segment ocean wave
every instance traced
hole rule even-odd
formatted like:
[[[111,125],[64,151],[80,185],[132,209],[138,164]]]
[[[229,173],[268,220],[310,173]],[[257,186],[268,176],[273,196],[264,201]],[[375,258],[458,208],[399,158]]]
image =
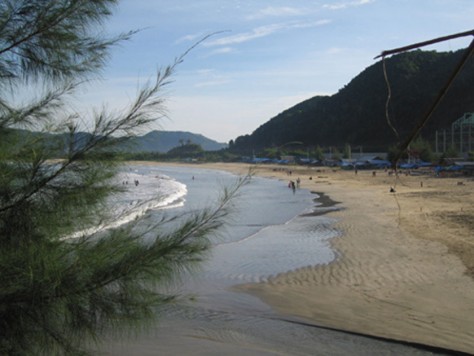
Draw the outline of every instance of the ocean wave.
[[[106,201],[106,206],[111,215],[106,222],[99,222],[92,227],[78,231],[66,238],[77,238],[86,235],[90,235],[108,229],[115,228],[133,221],[145,215],[148,211],[153,210],[171,209],[183,206],[185,202],[185,197],[187,193],[187,189],[186,185],[166,175],[154,174],[151,172],[141,174],[136,171],[132,172],[123,172],[118,174],[115,178],[115,184],[121,184],[125,189],[125,191],[112,196]]]

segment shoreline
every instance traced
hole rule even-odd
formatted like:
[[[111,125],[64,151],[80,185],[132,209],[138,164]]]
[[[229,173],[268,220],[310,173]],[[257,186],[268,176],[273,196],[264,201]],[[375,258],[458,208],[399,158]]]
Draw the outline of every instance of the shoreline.
[[[333,200],[327,195],[322,192],[311,191],[312,194],[318,195],[318,198],[313,199],[314,203],[320,203],[314,207],[311,213],[302,214],[301,216],[306,217],[312,217],[324,215],[344,208],[335,207],[341,203],[341,202]]]
[[[286,181],[300,176],[301,188],[323,193],[314,213],[331,214],[337,221],[334,226],[342,234],[330,241],[339,258],[330,264],[303,268],[278,275],[267,282],[239,285],[233,289],[256,296],[284,316],[298,319],[313,325],[389,339],[470,353],[474,350],[474,272],[474,246],[471,240],[474,221],[474,180],[465,178],[437,178],[426,176],[406,176],[392,177],[379,170],[375,178],[370,171],[334,171],[329,168],[288,167],[293,171],[291,177],[278,166],[259,166],[254,169],[255,175]],[[151,165],[169,165],[222,170],[242,175],[248,173],[249,165],[228,163],[185,164],[152,162]],[[389,193],[390,186],[396,187],[396,193]],[[317,208],[330,208],[318,212]]]

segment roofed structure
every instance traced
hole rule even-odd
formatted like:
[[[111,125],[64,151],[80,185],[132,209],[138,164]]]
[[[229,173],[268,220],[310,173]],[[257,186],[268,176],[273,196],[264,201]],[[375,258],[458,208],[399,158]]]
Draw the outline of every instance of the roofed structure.
[[[435,146],[436,152],[446,152],[449,147],[452,147],[458,151],[461,156],[474,150],[474,113],[466,113],[461,117],[452,123],[450,130],[444,130],[441,132],[436,131],[436,142]]]

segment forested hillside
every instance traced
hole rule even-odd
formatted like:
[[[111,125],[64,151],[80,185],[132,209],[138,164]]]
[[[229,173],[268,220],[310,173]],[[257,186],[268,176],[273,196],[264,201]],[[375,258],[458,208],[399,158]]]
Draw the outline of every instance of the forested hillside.
[[[242,152],[270,147],[277,147],[289,142],[297,141],[308,147],[317,146],[325,147],[329,146],[342,147],[347,144],[354,146],[363,145],[365,151],[376,151],[385,150],[391,145],[397,142],[397,137],[387,122],[385,111],[388,91],[384,76],[382,60],[363,71],[335,94],[331,96],[317,96],[300,103],[276,116],[255,130],[252,134],[238,137],[232,146],[235,151]],[[391,89],[391,97],[388,114],[402,141],[431,105],[463,54],[463,50],[453,52],[417,51],[397,55],[386,59],[386,67]],[[465,113],[474,111],[474,61],[472,57],[451,88],[432,118],[422,131],[421,136],[431,141],[436,130],[449,127],[451,123]]]

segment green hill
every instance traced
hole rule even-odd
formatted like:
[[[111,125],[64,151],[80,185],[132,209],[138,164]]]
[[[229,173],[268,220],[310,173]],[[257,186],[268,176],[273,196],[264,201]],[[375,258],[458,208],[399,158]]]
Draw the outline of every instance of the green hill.
[[[128,150],[132,152],[156,152],[165,153],[174,148],[181,146],[186,143],[190,143],[199,145],[206,151],[216,151],[221,149],[227,147],[227,144],[217,142],[199,134],[181,131],[152,131],[144,135],[136,137],[130,140],[127,146]]]
[[[308,147],[313,147],[318,145],[322,147],[333,146],[342,148],[346,143],[355,146],[364,146],[364,151],[384,151],[398,140],[387,122],[385,111],[388,90],[385,82],[382,62],[381,60],[363,71],[335,94],[331,96],[317,96],[296,105],[281,113],[256,129],[252,134],[238,137],[232,145],[232,150],[239,152],[248,152],[270,147],[277,147],[289,142],[297,141]],[[393,124],[400,136],[402,141],[424,114],[430,106],[463,54],[463,50],[453,52],[417,51],[397,55],[386,59],[386,67],[391,89],[391,99],[389,107],[389,113]],[[449,128],[450,124],[465,113],[474,111],[474,62],[471,58],[455,82],[432,118],[422,131],[421,136],[428,140],[432,140],[437,129]]]

